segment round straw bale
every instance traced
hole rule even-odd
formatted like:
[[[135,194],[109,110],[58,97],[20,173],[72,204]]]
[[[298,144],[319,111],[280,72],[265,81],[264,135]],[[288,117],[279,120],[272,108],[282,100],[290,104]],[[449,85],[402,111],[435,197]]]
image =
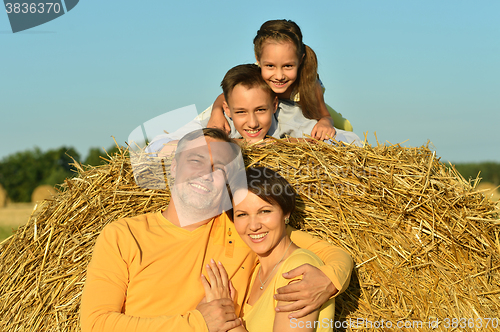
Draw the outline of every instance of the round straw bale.
[[[398,322],[417,322],[407,331],[436,331],[429,322],[439,322],[440,331],[454,318],[472,319],[484,331],[495,331],[491,324],[487,328],[485,319],[497,317],[500,310],[500,224],[496,204],[472,187],[454,168],[445,166],[427,146],[409,148],[396,145],[379,145],[362,148],[301,142],[292,144],[284,141],[277,141],[270,145],[245,147],[243,151],[246,166],[258,164],[278,170],[293,185],[299,196],[297,209],[291,217],[293,225],[349,251],[356,262],[350,286],[337,300],[334,322],[365,322],[347,330],[379,331],[377,323],[390,321],[395,331]],[[143,188],[136,184],[127,151],[120,150],[106,165],[95,167],[76,166],[79,172],[75,178],[67,180],[54,200],[42,202],[27,224],[19,229],[14,236],[0,245],[0,331],[80,331],[79,318],[80,297],[85,280],[85,273],[97,236],[105,225],[117,219],[160,210],[169,203],[169,189],[147,189],[143,186],[164,179],[164,173],[147,167],[152,158],[145,158],[140,176]],[[376,322],[371,328],[368,322]]]
[[[6,191],[0,183],[0,208],[5,207],[7,203],[7,193]]]
[[[52,186],[48,185],[41,185],[37,187],[36,187],[31,196],[31,200],[33,203],[37,203],[47,199],[51,199],[53,196],[57,194],[57,191]]]

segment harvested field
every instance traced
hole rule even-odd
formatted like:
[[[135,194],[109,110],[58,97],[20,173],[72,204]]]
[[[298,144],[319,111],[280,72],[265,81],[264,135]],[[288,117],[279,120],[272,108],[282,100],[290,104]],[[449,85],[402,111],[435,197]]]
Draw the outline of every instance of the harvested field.
[[[30,203],[11,203],[0,209],[0,225],[15,225],[16,227],[27,223],[36,204]]]
[[[500,222],[495,203],[477,191],[458,174],[441,163],[427,147],[407,148],[398,146],[334,147],[325,144],[295,143],[279,142],[265,146],[244,148],[245,165],[260,164],[280,171],[292,184],[300,195],[298,210],[292,217],[294,225],[348,250],[354,258],[356,266],[349,289],[337,299],[335,321],[358,320],[404,322],[408,320],[426,322],[438,320],[441,325],[432,331],[447,331],[446,318],[470,318],[474,320],[497,317],[500,310]],[[160,210],[170,198],[167,190],[142,189],[136,185],[127,152],[122,151],[110,159],[109,164],[99,167],[79,167],[79,174],[61,187],[62,193],[52,200],[43,202],[26,225],[20,228],[15,236],[0,244],[0,330],[11,331],[79,331],[78,310],[86,270],[97,235],[106,224],[120,218]],[[146,161],[142,173],[144,181],[164,181],[163,172],[151,172]],[[424,325],[407,331],[430,331],[429,325]],[[480,330],[494,331],[491,326]],[[380,328],[363,328],[374,331]]]
[[[9,203],[4,207],[0,209],[0,241],[11,235],[13,230],[17,229],[18,227],[27,223],[33,211],[35,204],[29,203]]]

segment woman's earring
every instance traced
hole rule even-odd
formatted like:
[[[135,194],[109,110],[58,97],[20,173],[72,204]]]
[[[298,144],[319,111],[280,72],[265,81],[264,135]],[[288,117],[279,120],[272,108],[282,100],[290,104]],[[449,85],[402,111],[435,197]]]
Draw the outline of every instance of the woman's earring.
[[[286,217],[285,220],[285,224],[288,224],[289,222],[289,217]]]

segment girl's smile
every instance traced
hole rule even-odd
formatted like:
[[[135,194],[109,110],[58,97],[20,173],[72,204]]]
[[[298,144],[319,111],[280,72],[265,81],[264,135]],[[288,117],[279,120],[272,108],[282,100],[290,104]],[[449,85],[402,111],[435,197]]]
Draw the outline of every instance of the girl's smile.
[[[297,58],[296,48],[292,42],[280,42],[266,41],[262,48],[262,53],[260,59],[257,59],[261,68],[261,72],[262,76],[266,82],[281,99],[289,99],[293,90],[295,81],[297,80],[298,70],[300,63],[298,56]]]

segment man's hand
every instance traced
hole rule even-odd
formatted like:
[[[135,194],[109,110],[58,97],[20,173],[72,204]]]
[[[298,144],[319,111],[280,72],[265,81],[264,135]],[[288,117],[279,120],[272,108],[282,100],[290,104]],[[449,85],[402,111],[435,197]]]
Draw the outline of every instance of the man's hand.
[[[224,332],[236,327],[242,323],[238,318],[235,313],[234,306],[232,300],[228,298],[224,298],[222,299],[214,300],[207,303],[204,298],[198,305],[196,309],[200,311],[204,318],[208,328],[209,332]]]
[[[330,116],[326,116],[318,120],[318,121],[314,127],[311,132],[311,137],[312,137],[319,140],[323,140],[327,139],[332,138],[335,136],[336,131],[334,127],[333,126],[333,121],[331,117]]]
[[[294,301],[294,303],[284,306],[276,308],[276,311],[283,312],[297,311],[289,315],[289,319],[304,317],[321,306],[332,296],[338,292],[336,288],[327,276],[319,269],[309,264],[305,264],[283,274],[283,278],[292,279],[303,274],[302,280],[277,289],[277,294],[273,297],[279,301],[291,302]]]

